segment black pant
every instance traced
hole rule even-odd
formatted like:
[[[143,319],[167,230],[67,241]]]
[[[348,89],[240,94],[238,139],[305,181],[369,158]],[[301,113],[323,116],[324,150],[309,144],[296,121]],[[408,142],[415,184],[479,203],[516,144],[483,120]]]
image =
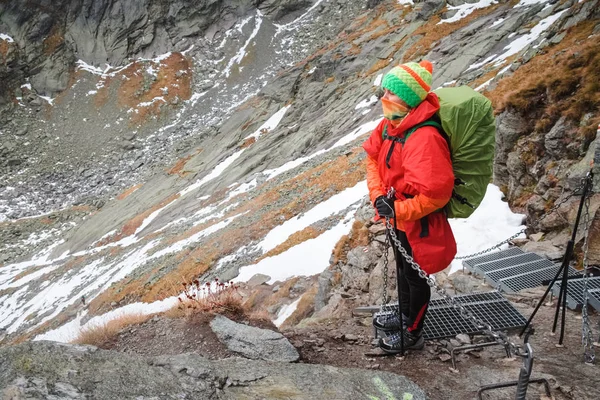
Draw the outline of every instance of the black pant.
[[[394,245],[398,282],[397,285],[400,308],[407,325],[407,329],[412,332],[420,333],[423,327],[424,321],[431,295],[431,290],[426,280],[420,277],[418,273],[404,258]],[[402,231],[396,230],[397,236],[403,247],[407,250],[408,254],[412,256],[412,249],[407,239],[406,234]]]

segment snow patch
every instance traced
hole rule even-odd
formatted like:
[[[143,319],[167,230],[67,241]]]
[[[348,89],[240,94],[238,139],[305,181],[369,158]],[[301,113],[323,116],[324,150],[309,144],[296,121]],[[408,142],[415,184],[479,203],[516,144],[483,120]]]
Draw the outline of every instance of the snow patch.
[[[513,8],[516,8],[534,5],[536,4],[547,3],[550,1],[548,0],[522,0]]]
[[[320,203],[308,211],[292,218],[271,230],[257,246],[264,253],[268,252],[287,240],[291,235],[306,228],[314,223],[319,221],[343,210],[362,199],[368,193],[366,181],[361,181],[354,186],[339,193]]]
[[[3,33],[0,33],[0,40],[3,40],[8,42],[9,43],[13,43],[14,41],[14,39],[8,35]]]
[[[306,12],[292,22],[282,25],[277,24],[273,24],[276,28],[277,30],[276,35],[282,31],[285,30],[289,30],[294,29],[294,26],[300,22],[310,14],[315,8],[321,4],[323,0],[317,0]]]
[[[299,303],[302,298],[302,296],[300,296],[297,300],[292,303],[288,305],[284,305],[279,311],[277,317],[273,322],[275,326],[280,327],[285,321],[288,318],[295,312]]]
[[[473,64],[467,69],[467,71],[478,68],[486,64],[493,62],[495,67],[502,65],[506,60],[507,58],[520,52],[539,38],[541,34],[556,22],[564,12],[569,11],[566,9],[543,19],[537,25],[532,28],[528,34],[518,37],[506,46],[504,48],[505,52],[499,55],[495,54],[491,55],[481,62]],[[508,37],[509,38],[513,37],[516,33],[512,32]]]
[[[191,192],[202,186],[208,182],[216,178],[240,157],[245,150],[246,149],[242,149],[233,154],[220,163],[208,174],[203,178],[197,181],[183,190],[178,193],[182,197]]]
[[[299,158],[288,162],[277,168],[263,171],[263,173],[267,178],[269,180],[283,173],[293,169],[318,156],[326,153],[338,147],[342,146],[351,142],[366,133],[371,131],[379,124],[380,120],[377,120],[369,122],[362,125],[355,130],[340,139],[328,149],[320,150],[308,156]]]
[[[230,59],[226,67],[222,73],[226,77],[230,77],[231,69],[235,63],[239,65],[242,61],[246,54],[246,50],[250,43],[254,40],[258,33],[262,24],[263,18],[262,20],[263,15],[258,9],[257,11],[256,20],[254,29],[245,43],[238,51],[236,55]],[[241,30],[241,26],[239,29]]]
[[[448,10],[457,10],[456,14],[450,18],[441,20],[438,24],[447,23],[452,23],[460,20],[464,18],[473,12],[478,9],[489,7],[491,5],[497,2],[494,0],[480,0],[479,2],[471,4],[467,3],[456,6],[448,6]]]
[[[375,81],[373,83],[374,86],[380,86],[382,81],[383,75],[384,74],[379,74],[375,79]]]
[[[457,244],[458,251],[457,256],[463,256],[475,253],[488,248],[506,239],[520,230],[526,228],[522,224],[524,220],[524,215],[512,213],[507,203],[503,201],[504,195],[496,185],[489,184],[484,199],[480,205],[469,218],[463,219],[449,219]],[[458,270],[462,269],[462,260],[454,260],[451,264],[449,274]],[[503,245],[499,250],[506,249],[509,245]],[[519,237],[526,237],[522,235]]]
[[[328,267],[332,249],[342,236],[348,233],[351,228],[354,221],[353,217],[357,207],[353,207],[343,220],[333,228],[325,232],[319,236],[301,243],[291,248],[285,252],[272,257],[265,258],[258,263],[240,268],[239,275],[233,280],[236,282],[246,282],[257,273],[268,275],[272,278],[267,284],[271,284],[277,281],[284,281],[295,276],[311,276],[320,273]]]
[[[279,124],[283,118],[286,112],[292,105],[289,105],[282,108],[274,114],[265,122],[253,133],[245,137],[244,140],[252,138],[258,139],[265,130],[270,131],[276,128]]]
[[[361,108],[370,107],[376,104],[379,99],[374,95],[372,95],[369,99],[365,99],[360,102],[355,106],[355,110],[357,110]]]

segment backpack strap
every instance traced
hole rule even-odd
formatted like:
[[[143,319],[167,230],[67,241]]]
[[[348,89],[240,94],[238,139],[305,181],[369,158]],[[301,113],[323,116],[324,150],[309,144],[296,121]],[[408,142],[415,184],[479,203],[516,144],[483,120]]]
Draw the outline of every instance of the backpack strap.
[[[396,143],[399,143],[403,146],[408,138],[418,129],[425,126],[432,126],[436,128],[441,133],[445,136],[443,129],[440,123],[434,120],[428,120],[414,126],[407,131],[406,132],[403,137],[389,136],[387,133],[387,125],[385,125],[382,134],[382,140],[391,140],[392,142],[390,148],[386,157],[386,165],[389,170],[391,168],[390,163],[391,158]]]
[[[428,120],[414,126],[407,131],[404,136],[404,141],[406,141],[410,135],[411,135],[418,129],[425,126],[431,126],[435,127],[438,131],[443,132],[443,130],[442,125],[438,122],[434,120]]]

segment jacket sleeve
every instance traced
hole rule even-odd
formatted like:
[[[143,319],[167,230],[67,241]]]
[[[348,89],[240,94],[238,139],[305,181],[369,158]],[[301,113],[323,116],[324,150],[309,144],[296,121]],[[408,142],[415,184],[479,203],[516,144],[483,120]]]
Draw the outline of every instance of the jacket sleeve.
[[[445,206],[451,197],[454,184],[454,177],[448,144],[434,127],[422,127],[413,133],[406,142],[403,151],[403,163],[405,170],[405,182],[416,190],[418,194],[413,198],[395,202],[395,210],[397,219],[410,221],[419,219]]]
[[[368,190],[371,203],[374,204],[375,200],[378,196],[385,195],[383,188],[382,181],[378,170],[377,161],[367,155],[366,159],[367,181]]]

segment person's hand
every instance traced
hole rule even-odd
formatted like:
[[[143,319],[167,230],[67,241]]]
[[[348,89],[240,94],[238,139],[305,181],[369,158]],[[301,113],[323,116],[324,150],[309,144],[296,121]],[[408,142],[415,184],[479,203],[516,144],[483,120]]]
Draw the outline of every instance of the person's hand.
[[[394,218],[394,200],[382,195],[378,197],[375,201],[375,207],[379,215],[380,216],[386,218]]]

